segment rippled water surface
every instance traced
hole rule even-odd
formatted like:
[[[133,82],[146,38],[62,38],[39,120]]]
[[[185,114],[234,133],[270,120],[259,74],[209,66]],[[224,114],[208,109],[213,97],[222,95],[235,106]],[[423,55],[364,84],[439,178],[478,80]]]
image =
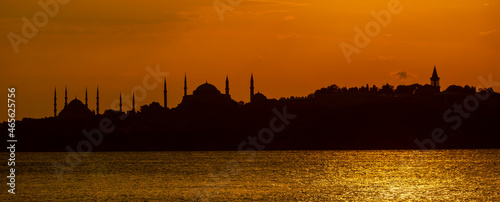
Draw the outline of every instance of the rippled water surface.
[[[489,200],[500,201],[500,150],[441,150],[428,152],[420,151],[269,151],[257,152],[253,157],[251,153],[225,152],[114,152],[90,153],[82,158],[79,165],[69,166],[66,161],[67,153],[17,153],[16,196],[8,195],[6,184],[0,196],[0,201],[16,199],[44,201],[49,200],[154,200],[180,201],[184,200],[233,201],[261,200],[268,201],[380,200]],[[66,172],[57,176],[52,163],[57,162],[67,167],[57,167]],[[7,175],[7,168],[4,163],[0,168]],[[76,162],[72,157],[70,161]]]

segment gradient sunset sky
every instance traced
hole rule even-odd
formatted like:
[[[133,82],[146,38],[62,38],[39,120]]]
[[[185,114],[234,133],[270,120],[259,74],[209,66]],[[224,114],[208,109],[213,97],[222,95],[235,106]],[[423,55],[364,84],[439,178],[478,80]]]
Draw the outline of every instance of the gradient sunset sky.
[[[435,64],[441,79],[441,90],[452,84],[477,86],[480,82],[477,77],[492,74],[494,79],[500,80],[500,6],[498,1],[454,0],[441,1],[427,0],[400,0],[401,13],[393,15],[387,27],[382,27],[378,35],[370,38],[370,44],[351,56],[352,61],[348,63],[339,47],[340,43],[345,42],[353,45],[356,33],[353,28],[357,26],[364,30],[365,24],[375,20],[369,11],[387,10],[388,0],[356,0],[352,1],[312,0],[244,0],[238,5],[230,5],[227,0],[218,0],[234,9],[223,14],[221,19],[213,4],[214,0],[145,1],[107,0],[73,0],[59,8],[57,14],[49,19],[27,43],[19,45],[19,53],[15,52],[7,35],[13,33],[22,36],[23,16],[31,21],[34,14],[43,10],[36,1],[4,0],[0,9],[0,48],[1,84],[5,93],[0,104],[6,107],[7,87],[16,87],[16,105],[17,119],[28,117],[39,118],[53,116],[53,91],[57,88],[59,112],[64,104],[64,88],[67,84],[69,101],[76,98],[84,99],[86,86],[89,90],[89,109],[95,109],[95,89],[99,84],[101,113],[118,98],[120,91],[127,96],[135,86],[141,86],[144,76],[148,74],[145,68],[160,66],[161,71],[168,72],[168,107],[175,107],[182,101],[184,73],[187,73],[189,94],[199,85],[208,81],[224,92],[225,76],[229,76],[231,97],[237,101],[249,102],[249,78],[253,71],[256,89],[270,98],[297,96],[306,96],[318,89],[333,84],[350,87],[369,84],[380,86],[386,83],[396,86],[401,84],[428,83]],[[163,104],[163,84],[148,92],[145,99],[137,103],[136,107],[156,101]]]

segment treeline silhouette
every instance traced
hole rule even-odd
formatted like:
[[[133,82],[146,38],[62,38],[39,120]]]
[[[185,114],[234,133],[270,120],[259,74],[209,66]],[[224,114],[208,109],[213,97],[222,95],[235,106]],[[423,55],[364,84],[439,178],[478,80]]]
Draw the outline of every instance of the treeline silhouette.
[[[92,151],[154,151],[177,150],[237,150],[243,142],[247,143],[243,149],[288,150],[381,149],[421,149],[414,141],[432,137],[432,131],[436,128],[442,128],[447,136],[447,141],[436,145],[436,149],[500,148],[500,96],[490,88],[478,90],[474,87],[453,85],[441,92],[433,86],[420,84],[393,86],[386,84],[379,88],[375,86],[366,86],[347,88],[333,85],[317,90],[306,97],[293,97],[277,99],[255,99],[252,103],[196,101],[184,102],[174,109],[166,109],[156,102],[141,106],[138,112],[123,113],[110,110],[101,115],[95,115],[85,119],[54,117],[39,119],[26,118],[15,123],[19,151],[67,151],[67,147],[76,148],[79,142],[89,139],[81,130],[91,131],[99,128],[103,119],[109,120],[114,129],[109,133],[103,133],[102,143],[92,147]],[[471,105],[463,101],[469,96],[477,95],[489,95],[487,99],[479,101],[475,110],[463,109],[467,116],[455,111],[455,105]],[[264,128],[269,128],[273,119],[276,128],[283,125],[283,129],[263,139],[258,134]],[[285,125],[277,116],[276,111],[283,113],[285,107],[288,114],[297,115]],[[458,128],[451,128],[458,123],[443,118],[447,110],[452,110],[451,116],[458,116],[461,122]],[[0,125],[6,136],[7,122]]]

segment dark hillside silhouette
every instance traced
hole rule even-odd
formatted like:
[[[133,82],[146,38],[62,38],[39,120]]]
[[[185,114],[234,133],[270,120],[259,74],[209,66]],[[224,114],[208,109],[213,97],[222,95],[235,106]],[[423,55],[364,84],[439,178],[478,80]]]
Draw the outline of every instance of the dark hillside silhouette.
[[[276,118],[275,127],[283,126],[283,130],[276,132],[270,142],[254,141],[252,147],[275,150],[328,149],[420,149],[415,140],[421,141],[432,137],[432,131],[436,128],[443,128],[448,140],[435,146],[440,149],[463,148],[500,148],[500,95],[494,92],[492,88],[478,90],[474,87],[452,85],[441,92],[435,68],[429,85],[414,84],[394,86],[386,84],[379,88],[374,85],[348,88],[332,85],[317,90],[306,97],[294,97],[277,99],[269,99],[260,92],[254,94],[254,82],[252,74],[250,85],[251,102],[245,103],[232,100],[229,89],[229,79],[227,78],[224,94],[207,82],[196,88],[190,96],[187,91],[187,79],[185,79],[185,94],[182,101],[177,107],[170,109],[166,108],[166,98],[163,106],[157,102],[135,108],[135,100],[131,111],[124,112],[121,108],[121,94],[119,111],[107,110],[101,115],[98,110],[89,110],[85,96],[85,104],[76,98],[68,104],[65,94],[65,106],[57,116],[40,119],[27,118],[16,122],[16,133],[20,151],[66,151],[67,146],[74,148],[83,140],[87,140],[86,132],[99,129],[103,120],[110,120],[113,129],[109,134],[103,133],[102,143],[92,148],[94,151],[188,150],[236,150],[242,141],[249,141],[248,136],[256,137],[263,128],[270,127],[270,121]],[[487,95],[487,99],[478,101],[473,111],[465,99]],[[276,117],[278,112],[297,115],[288,123]],[[168,95],[164,83],[164,99]],[[0,127],[8,128],[5,121]],[[451,109],[451,114],[444,114]]]

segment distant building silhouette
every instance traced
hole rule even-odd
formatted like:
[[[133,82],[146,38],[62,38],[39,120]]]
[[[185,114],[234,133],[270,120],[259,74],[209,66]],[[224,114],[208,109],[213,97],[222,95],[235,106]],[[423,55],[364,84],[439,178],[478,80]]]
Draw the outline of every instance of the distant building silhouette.
[[[425,94],[440,93],[440,87],[438,74],[435,65],[431,79],[431,85],[427,84],[423,86],[416,84],[409,86],[398,86],[395,90],[394,86],[387,84],[383,85],[380,89],[375,86],[371,87],[367,84],[359,88],[355,87],[347,89],[347,87],[340,88],[335,85],[316,91],[313,96],[307,96],[312,98],[326,94],[337,93],[365,93],[384,94],[392,96],[392,94]],[[228,74],[226,75],[225,84],[225,93],[223,94],[213,85],[206,82],[195,89],[190,96],[187,92],[187,74],[185,74],[184,81],[184,95],[182,101],[179,105],[182,109],[185,106],[201,107],[214,106],[219,106],[223,107],[229,104],[233,107],[233,104],[238,105],[237,102],[231,99]],[[54,117],[63,115],[70,118],[69,112],[73,111],[78,113],[82,116],[86,116],[87,112],[90,111],[88,107],[88,88],[85,89],[85,100],[84,109],[80,109],[78,102],[82,102],[75,98],[72,107],[74,109],[68,108],[67,86],[65,86],[65,104],[61,112],[57,113],[57,91],[55,87],[54,92]],[[250,82],[250,103],[264,103],[268,100],[266,96],[259,92],[255,94],[255,90],[253,73],[251,73]],[[163,108],[167,109],[167,85],[165,76],[164,81],[163,97],[164,103]],[[449,88],[449,92],[455,91],[464,92],[475,92],[475,88],[466,87],[462,90],[457,88]],[[100,115],[99,102],[99,88],[97,85],[96,106],[95,115]],[[119,98],[119,111],[110,110],[110,112],[117,113],[123,113],[123,102],[121,92]],[[135,113],[135,92],[133,92],[131,110],[125,113]],[[74,115],[78,117],[80,115]],[[155,107],[150,108],[154,109]]]
[[[123,109],[123,105],[121,92],[120,90],[119,103],[119,110],[117,111],[111,109],[107,110],[105,110],[104,116],[113,114],[115,115],[117,114],[122,115],[126,113],[127,114],[131,114],[136,112],[135,107],[135,93],[133,90],[132,95],[132,106],[131,110],[125,111],[124,113]],[[127,95],[126,97],[128,97]]]
[[[252,102],[254,94],[254,86],[253,73],[251,74],[250,85],[250,102]]]
[[[132,108],[131,112],[135,112],[135,92],[133,92],[132,101]]]
[[[66,118],[71,117],[69,118],[82,117],[77,115],[73,117],[67,113],[76,112],[82,114],[84,114],[84,117],[86,117],[87,110],[93,114],[94,116],[94,112],[91,111],[88,107],[88,91],[86,87],[85,92],[85,104],[84,104],[79,100],[75,98],[73,101],[82,103],[82,104],[86,110],[78,109],[77,110],[79,104],[74,104],[70,107],[71,101],[68,105],[67,98],[68,100],[67,93],[67,86],[65,86],[65,95],[64,100],[65,98],[65,104],[63,109],[57,115],[57,91],[55,87],[54,92],[54,117],[56,117],[61,116],[61,112],[63,116],[62,118]],[[97,86],[96,106],[96,114],[99,115],[99,89]],[[64,113],[62,112],[65,111]]]
[[[65,108],[68,104],[67,99],[68,101],[67,92],[67,86],[65,86],[65,104],[64,106]]]
[[[59,117],[63,119],[78,119],[78,120],[82,119],[86,119],[94,115],[94,113],[87,108],[81,101],[75,98],[76,99],[72,100],[63,110],[62,109],[58,116]]]
[[[267,97],[261,93],[260,92],[256,93],[254,96],[253,94],[252,103],[262,103],[266,101],[267,99]]]
[[[167,108],[167,91],[166,76],[164,79],[164,92],[163,90],[164,96],[164,108]]]
[[[229,82],[227,74],[226,76],[226,83],[225,94],[229,96],[230,96],[229,93]]]
[[[431,86],[435,87],[438,89],[438,93],[440,91],[440,87],[439,82],[440,78],[438,76],[435,65],[434,68],[432,76],[430,79],[431,81]]]
[[[187,80],[186,75],[185,73],[184,84],[184,96],[187,96]]]
[[[237,106],[237,102],[231,99],[229,92],[229,81],[226,75],[226,83],[225,94],[223,94],[213,85],[207,82],[199,86],[193,91],[192,95],[187,95],[187,80],[185,76],[184,88],[185,94],[182,101],[178,107],[182,108],[201,107],[206,107],[225,106],[229,105],[233,106]]]
[[[263,95],[263,94],[259,92],[256,94],[254,94],[254,84],[253,73],[251,74],[250,85],[250,102],[253,103],[255,102],[260,103],[265,102],[267,99],[267,97]]]
[[[191,105],[185,103],[198,103],[200,101],[211,103],[216,102],[221,103],[236,102],[231,99],[229,83],[229,79],[226,74],[225,87],[225,93],[223,94],[213,85],[207,82],[199,86],[194,90],[192,95],[187,95],[187,78],[185,74],[184,85],[184,94],[183,101],[178,105],[182,107],[182,106]],[[257,99],[259,102],[268,99],[261,93],[254,94],[254,85],[253,72],[250,79],[250,103]]]

